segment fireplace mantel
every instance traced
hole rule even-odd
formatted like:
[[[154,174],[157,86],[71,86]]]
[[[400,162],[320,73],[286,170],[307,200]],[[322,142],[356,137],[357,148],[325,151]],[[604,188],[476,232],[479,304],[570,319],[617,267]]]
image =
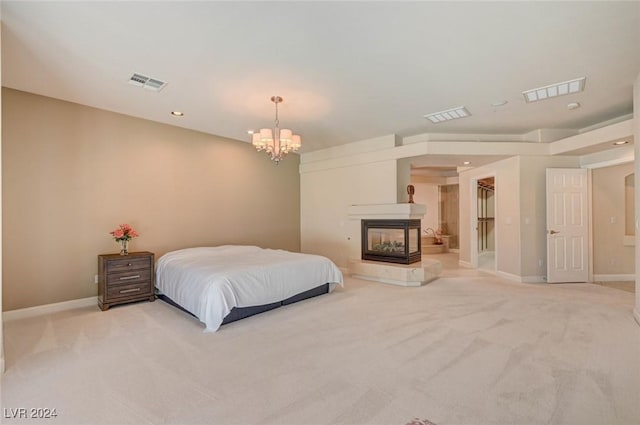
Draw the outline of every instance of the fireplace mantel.
[[[358,220],[367,219],[422,219],[426,213],[426,205],[411,203],[404,203],[400,204],[375,204],[353,205],[350,206],[348,212],[349,218]]]

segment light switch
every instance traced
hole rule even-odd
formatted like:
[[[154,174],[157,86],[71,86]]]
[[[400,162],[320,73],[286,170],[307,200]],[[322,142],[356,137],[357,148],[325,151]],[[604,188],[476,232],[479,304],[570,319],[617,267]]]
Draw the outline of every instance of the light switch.
[[[615,216],[611,216],[610,218],[610,222],[611,224],[615,224],[616,222],[616,218]]]

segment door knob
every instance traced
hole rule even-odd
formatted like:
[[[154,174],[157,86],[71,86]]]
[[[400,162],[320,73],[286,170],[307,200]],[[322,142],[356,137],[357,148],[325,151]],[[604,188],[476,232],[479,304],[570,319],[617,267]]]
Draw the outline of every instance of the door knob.
[[[550,229],[549,234],[553,235],[554,234],[560,233],[559,231],[551,230]]]

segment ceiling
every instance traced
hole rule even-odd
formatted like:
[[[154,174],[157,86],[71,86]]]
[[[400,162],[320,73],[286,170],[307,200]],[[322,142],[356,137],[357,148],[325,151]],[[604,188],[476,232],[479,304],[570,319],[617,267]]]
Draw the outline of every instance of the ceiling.
[[[425,133],[523,134],[538,129],[579,129],[632,113],[632,85],[640,70],[640,2],[177,2],[2,2],[2,82],[4,86],[248,142],[247,130],[271,126],[275,115],[271,95],[283,96],[279,122],[302,136],[302,153],[389,134],[407,136]],[[525,103],[522,91],[586,76],[585,91],[534,103]],[[424,114],[465,105],[472,115],[466,118],[433,125]],[[134,71],[169,83],[157,93],[127,83]],[[569,102],[580,102],[580,109],[566,109]],[[176,109],[186,113],[180,119],[169,114]],[[505,99],[508,103],[501,107],[490,106]]]

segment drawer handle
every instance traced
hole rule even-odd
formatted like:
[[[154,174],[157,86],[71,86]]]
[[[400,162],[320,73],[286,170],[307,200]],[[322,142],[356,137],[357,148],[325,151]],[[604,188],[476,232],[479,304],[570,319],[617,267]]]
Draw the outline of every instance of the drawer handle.
[[[140,278],[140,275],[134,275],[132,276],[120,277],[119,280],[128,280]]]
[[[122,290],[119,292],[122,294],[126,293],[137,292],[141,290],[141,288],[134,288],[130,289]]]

